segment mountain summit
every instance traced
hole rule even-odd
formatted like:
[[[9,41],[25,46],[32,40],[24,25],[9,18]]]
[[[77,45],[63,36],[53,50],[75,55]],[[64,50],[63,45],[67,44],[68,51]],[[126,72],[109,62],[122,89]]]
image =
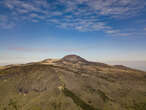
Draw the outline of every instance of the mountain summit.
[[[84,62],[84,63],[88,62],[88,61],[81,57],[77,55],[66,55],[68,56],[64,56],[60,61],[72,62],[75,63],[80,62]]]

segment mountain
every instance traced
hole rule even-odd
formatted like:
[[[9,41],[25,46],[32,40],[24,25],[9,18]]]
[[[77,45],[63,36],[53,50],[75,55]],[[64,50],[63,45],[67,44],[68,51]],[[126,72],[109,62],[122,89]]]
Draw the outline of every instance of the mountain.
[[[66,62],[77,63],[81,62],[82,63],[88,63],[88,61],[84,59],[79,56],[75,55],[68,55],[64,57],[60,60],[58,61],[62,62]]]
[[[14,65],[2,67],[0,69],[0,110],[146,110],[146,73],[142,71],[134,69],[129,68],[121,65],[117,65],[113,66],[98,62],[94,62],[88,61],[81,57],[76,55],[68,55],[60,59],[47,59],[43,61],[34,63],[30,63],[21,65]]]

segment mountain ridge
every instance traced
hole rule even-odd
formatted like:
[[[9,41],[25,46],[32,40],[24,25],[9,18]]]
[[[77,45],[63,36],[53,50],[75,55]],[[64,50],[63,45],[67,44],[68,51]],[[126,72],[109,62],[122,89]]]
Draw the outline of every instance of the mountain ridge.
[[[136,69],[122,65],[111,65],[104,63],[92,61],[89,61],[79,56],[74,54],[69,54],[71,55],[67,55],[62,58],[58,59],[60,58],[49,58],[39,62],[34,62],[23,64],[13,64],[2,66],[0,66],[0,69],[11,68],[9,67],[18,66],[28,65],[35,64],[44,64],[59,65],[63,65],[61,64],[66,65],[78,64],[80,65],[84,64],[85,65],[91,65],[103,67],[112,68],[124,70],[128,70],[139,71],[144,72],[144,71],[137,69]]]

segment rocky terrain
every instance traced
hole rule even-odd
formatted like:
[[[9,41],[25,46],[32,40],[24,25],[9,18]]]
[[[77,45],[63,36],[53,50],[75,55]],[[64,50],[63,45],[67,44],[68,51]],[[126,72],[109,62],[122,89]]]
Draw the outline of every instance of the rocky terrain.
[[[11,65],[3,67],[0,67],[0,110],[146,110],[146,73],[142,71],[129,68],[121,65],[117,65],[113,66],[102,63],[96,62],[91,62],[84,59],[79,56],[75,55],[69,55],[59,59],[47,59],[43,61],[39,62],[20,65]]]

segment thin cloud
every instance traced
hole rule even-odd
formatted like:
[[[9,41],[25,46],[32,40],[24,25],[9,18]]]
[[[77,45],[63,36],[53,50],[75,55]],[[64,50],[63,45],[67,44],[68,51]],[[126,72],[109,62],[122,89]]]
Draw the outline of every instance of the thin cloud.
[[[8,50],[13,51],[26,52],[45,52],[50,50],[51,49],[45,48],[33,48],[19,47],[9,47]]]
[[[5,29],[9,29],[15,26],[15,23],[14,22],[9,20],[8,16],[0,15],[0,27],[3,27]]]
[[[30,52],[43,53],[50,52],[51,50],[51,52],[55,51],[66,52],[70,53],[71,52],[80,52],[82,49],[83,51],[89,49],[89,47],[81,48],[33,48],[29,47],[31,48],[23,47],[9,47],[8,50],[11,51],[23,52],[32,53]]]
[[[67,29],[71,29],[84,32],[85,31],[101,31],[107,33],[105,34],[113,35],[126,36],[132,34],[123,31],[123,33],[121,29],[115,28],[107,21],[103,21],[102,17],[105,17],[109,19],[114,18],[112,19],[118,20],[122,18],[122,19],[126,19],[130,17],[137,16],[141,11],[145,11],[144,8],[146,5],[145,0],[55,0],[51,2],[49,2],[46,0],[33,0],[29,1],[21,0],[4,0],[0,2],[2,6],[8,9],[9,9],[10,13],[9,17],[6,14],[7,20],[1,20],[0,22],[0,26],[3,28],[9,28],[14,26],[19,21],[26,21],[39,22],[42,20],[48,23],[49,24],[53,24],[57,27]],[[16,21],[10,22],[8,21],[12,21],[12,20],[7,18],[18,18],[17,19]]]

